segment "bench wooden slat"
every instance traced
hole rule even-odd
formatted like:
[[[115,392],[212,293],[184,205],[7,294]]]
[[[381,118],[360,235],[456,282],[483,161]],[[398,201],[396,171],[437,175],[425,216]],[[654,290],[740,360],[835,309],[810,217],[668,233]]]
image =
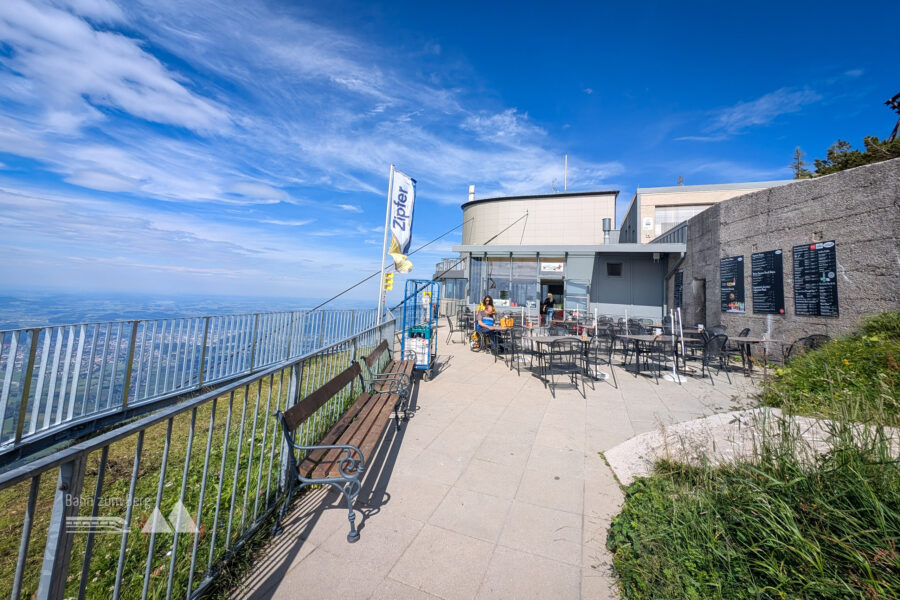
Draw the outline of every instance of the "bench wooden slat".
[[[390,410],[398,400],[398,395],[389,395],[388,408],[379,412],[376,420],[370,429],[370,433],[364,440],[357,444],[363,454],[371,459],[373,450],[378,443],[388,424],[392,410]]]
[[[365,358],[366,363],[370,369],[374,368],[381,355],[388,350],[388,344],[386,340],[382,340],[382,342],[368,355]]]
[[[352,365],[303,399],[294,406],[284,412],[284,418],[289,431],[294,431],[298,425],[314,413],[330,399],[337,394],[356,377],[361,375],[361,368],[358,362],[354,362]]]
[[[389,419],[391,410],[397,399],[396,395],[380,394],[373,397],[367,404],[365,408],[336,441],[340,444],[351,444],[359,448],[363,455],[367,457],[380,438]],[[344,450],[336,449],[331,449],[326,451],[325,455],[313,471],[313,477],[324,477],[336,470],[340,461],[346,454]]]
[[[345,443],[346,433],[358,419],[364,419],[371,411],[376,403],[376,397],[364,392],[357,400],[344,417],[330,429],[317,445]],[[320,464],[326,460],[329,454],[343,454],[342,450],[322,448],[311,451],[303,461],[301,472],[305,470],[311,474]]]
[[[348,426],[366,406],[371,398],[370,394],[367,392],[362,394],[346,412],[342,417],[326,434],[318,443],[322,445],[335,444],[344,432]],[[320,463],[326,452],[325,449],[310,451],[298,467],[298,469],[303,475],[308,477],[316,466]]]

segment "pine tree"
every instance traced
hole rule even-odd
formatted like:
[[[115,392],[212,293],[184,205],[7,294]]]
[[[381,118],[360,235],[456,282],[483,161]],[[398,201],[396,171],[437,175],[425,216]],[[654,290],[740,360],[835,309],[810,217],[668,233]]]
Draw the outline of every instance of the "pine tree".
[[[805,168],[807,163],[803,160],[805,154],[798,145],[795,149],[794,155],[791,164],[791,168],[794,174],[794,179],[800,179],[811,178],[812,176],[811,172]]]

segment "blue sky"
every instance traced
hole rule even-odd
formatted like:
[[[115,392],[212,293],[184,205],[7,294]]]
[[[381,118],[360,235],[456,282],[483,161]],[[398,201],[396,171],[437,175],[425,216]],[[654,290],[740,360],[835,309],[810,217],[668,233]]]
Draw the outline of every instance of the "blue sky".
[[[31,290],[83,292],[194,293],[317,297],[331,295],[379,268],[388,173],[391,162],[418,180],[413,248],[459,223],[469,183],[480,197],[562,191],[564,153],[569,155],[568,191],[619,189],[617,222],[638,186],[733,182],[790,178],[791,151],[799,144],[812,160],[839,137],[860,145],[863,135],[887,136],[897,117],[881,104],[900,90],[893,45],[900,9],[890,2],[850,3],[599,3],[225,2],[221,0],[3,0],[0,5],[0,284],[3,293]],[[413,277],[426,278],[460,238],[458,231],[413,257]],[[351,297],[376,299],[376,282],[353,291]]]

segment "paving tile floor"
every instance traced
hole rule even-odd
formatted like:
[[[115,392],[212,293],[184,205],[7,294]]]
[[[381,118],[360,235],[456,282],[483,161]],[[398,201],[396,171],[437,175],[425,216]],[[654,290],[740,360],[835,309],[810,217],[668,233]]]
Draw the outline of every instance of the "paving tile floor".
[[[256,598],[315,599],[442,598],[448,600],[500,598],[618,598],[616,584],[605,542],[610,520],[620,509],[623,493],[600,453],[634,436],[669,424],[747,406],[755,389],[754,381],[733,372],[731,386],[722,373],[714,382],[690,378],[682,385],[616,369],[618,389],[607,380],[588,385],[585,399],[573,386],[560,383],[554,398],[541,381],[524,370],[520,375],[486,354],[474,353],[461,343],[444,344],[440,339],[438,362],[441,370],[428,382],[421,382],[413,399],[415,411],[398,433],[390,429],[368,474],[356,510],[361,538],[355,545],[346,542],[348,523],[343,499],[327,489],[316,489],[298,499],[284,522],[284,532],[271,540],[232,597],[240,599]]]

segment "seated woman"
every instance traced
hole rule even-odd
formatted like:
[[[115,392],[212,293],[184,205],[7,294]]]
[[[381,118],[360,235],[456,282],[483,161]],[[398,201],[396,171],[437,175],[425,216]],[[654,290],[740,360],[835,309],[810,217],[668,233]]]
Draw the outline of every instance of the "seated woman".
[[[496,310],[493,304],[492,296],[487,295],[482,302],[484,309],[478,313],[475,328],[478,333],[483,348],[489,346],[489,340],[493,340],[493,332],[495,328],[496,314]]]

